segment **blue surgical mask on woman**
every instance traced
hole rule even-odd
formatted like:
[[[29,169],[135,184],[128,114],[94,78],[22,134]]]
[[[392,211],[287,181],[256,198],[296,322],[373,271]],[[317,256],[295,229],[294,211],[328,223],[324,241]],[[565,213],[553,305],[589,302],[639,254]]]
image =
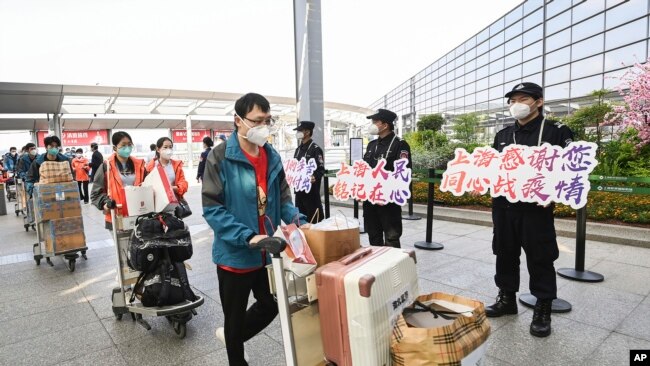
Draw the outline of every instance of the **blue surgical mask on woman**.
[[[59,151],[59,148],[48,148],[47,151],[49,155],[54,156],[58,155]]]
[[[124,146],[122,147],[117,149],[117,152],[120,157],[125,158],[129,158],[133,148],[132,146]]]

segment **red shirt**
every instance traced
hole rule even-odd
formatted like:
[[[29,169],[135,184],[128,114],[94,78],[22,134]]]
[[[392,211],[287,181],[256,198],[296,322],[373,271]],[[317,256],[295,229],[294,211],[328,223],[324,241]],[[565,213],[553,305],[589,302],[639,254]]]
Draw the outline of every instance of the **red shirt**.
[[[267,179],[268,165],[267,154],[264,148],[260,146],[259,151],[259,155],[256,157],[249,154],[242,149],[242,151],[253,167],[255,171],[257,184],[258,214],[258,222],[259,234],[263,235],[267,234],[265,223],[265,211],[267,200]],[[262,259],[263,265],[260,267],[245,269],[240,269],[219,265],[220,268],[231,272],[243,274],[257,270],[265,265],[266,255],[265,250],[262,253]]]

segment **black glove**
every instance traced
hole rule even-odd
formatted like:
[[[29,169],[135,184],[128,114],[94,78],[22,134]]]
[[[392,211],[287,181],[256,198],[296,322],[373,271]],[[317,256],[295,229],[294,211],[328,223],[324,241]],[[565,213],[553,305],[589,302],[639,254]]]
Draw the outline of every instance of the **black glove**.
[[[109,209],[113,209],[117,207],[116,202],[115,200],[109,199],[108,199],[106,203],[106,207]]]
[[[268,237],[263,239],[256,243],[248,244],[252,248],[266,249],[270,253],[274,255],[278,255],[284,250],[286,246],[286,242],[284,239],[276,237]]]

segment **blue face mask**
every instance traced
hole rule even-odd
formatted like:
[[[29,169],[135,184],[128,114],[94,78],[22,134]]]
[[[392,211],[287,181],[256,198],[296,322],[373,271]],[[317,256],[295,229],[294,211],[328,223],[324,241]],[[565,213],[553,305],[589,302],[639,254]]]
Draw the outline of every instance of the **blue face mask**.
[[[58,155],[59,151],[59,149],[57,148],[50,148],[48,149],[47,150],[48,154],[52,156],[54,156]]]
[[[127,158],[129,157],[132,151],[132,146],[123,146],[117,150],[117,152],[120,157]]]

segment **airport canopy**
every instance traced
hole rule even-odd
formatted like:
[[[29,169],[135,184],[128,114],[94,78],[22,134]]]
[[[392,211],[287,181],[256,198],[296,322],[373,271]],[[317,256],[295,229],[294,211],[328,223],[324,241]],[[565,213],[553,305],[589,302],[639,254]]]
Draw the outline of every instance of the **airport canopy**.
[[[140,129],[166,128],[173,129],[186,129],[186,116],[191,118],[193,128],[223,130],[231,129],[234,115],[234,104],[241,94],[223,92],[121,87],[19,83],[0,82],[0,130],[27,130],[31,131],[48,130],[48,121],[54,114],[59,114],[63,130]],[[356,125],[365,123],[365,116],[372,113],[369,109],[345,104],[325,102],[325,120],[340,122]],[[296,99],[287,97],[267,96],[271,106],[271,112],[276,119],[292,123],[296,121]]]

